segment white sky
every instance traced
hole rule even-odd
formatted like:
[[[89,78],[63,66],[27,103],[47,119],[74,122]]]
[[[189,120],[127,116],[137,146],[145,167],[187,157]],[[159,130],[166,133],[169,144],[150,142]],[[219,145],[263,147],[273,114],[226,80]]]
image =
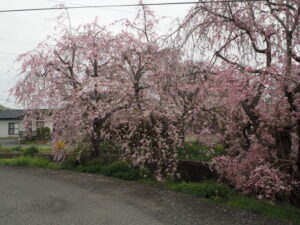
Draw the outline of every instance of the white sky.
[[[55,24],[54,18],[61,14],[63,10],[51,11],[17,12],[9,13],[0,13],[0,66],[0,104],[13,108],[18,108],[12,97],[9,97],[9,89],[13,87],[17,79],[18,70],[18,66],[15,62],[16,57],[20,54],[35,48],[37,44],[46,38],[46,36],[54,32],[53,28]],[[92,22],[96,16],[102,25],[107,25],[117,20],[126,18],[133,19],[136,15],[137,7],[125,7],[127,8],[75,9],[69,10],[72,26],[76,27],[81,24]],[[131,4],[138,3],[138,0],[60,0],[28,0],[24,1],[18,0],[11,0],[7,1],[2,1],[0,5],[0,10],[28,8],[55,7],[58,4],[63,3],[67,6],[92,5],[119,4]],[[182,18],[192,5],[170,5],[168,6],[154,6],[150,8],[160,17],[166,17],[165,21],[159,28],[162,34],[166,33],[168,28],[172,27],[171,23],[178,17]],[[144,0],[144,3],[177,2],[183,2],[189,0]]]

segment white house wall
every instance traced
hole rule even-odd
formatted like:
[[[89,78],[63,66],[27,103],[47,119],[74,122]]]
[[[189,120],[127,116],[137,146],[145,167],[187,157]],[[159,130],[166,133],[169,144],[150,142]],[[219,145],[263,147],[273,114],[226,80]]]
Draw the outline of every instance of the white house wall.
[[[44,126],[47,127],[49,127],[51,132],[53,131],[53,122],[52,122],[50,117],[42,120],[38,120],[34,119],[32,121],[32,131],[36,131],[37,130],[36,123],[40,121],[43,121],[44,122]]]
[[[9,123],[14,122],[19,122],[19,131],[25,131],[24,124],[22,120],[0,120],[0,138],[3,138],[18,137],[18,135],[9,135],[9,131],[8,126],[9,128]],[[49,117],[43,120],[39,120],[33,119],[32,122],[32,131],[36,131],[36,122],[39,121],[43,121],[45,127],[49,127],[51,132],[53,131],[53,123],[51,119],[53,118]]]
[[[7,138],[14,137],[18,137],[18,135],[9,135],[9,131],[8,126],[9,128],[9,123],[14,122],[19,122],[19,131],[24,131],[24,127],[22,121],[18,120],[0,120],[0,138]]]
[[[53,123],[50,121],[45,121],[45,127],[49,127],[51,132],[53,131]]]

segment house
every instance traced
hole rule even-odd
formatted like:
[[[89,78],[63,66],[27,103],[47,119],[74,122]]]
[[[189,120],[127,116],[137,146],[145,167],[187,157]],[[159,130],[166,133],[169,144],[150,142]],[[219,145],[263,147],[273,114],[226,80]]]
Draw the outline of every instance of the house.
[[[17,138],[23,132],[25,132],[25,128],[24,126],[23,119],[25,115],[25,111],[23,110],[3,110],[5,111],[0,111],[0,138]],[[34,133],[39,127],[49,127],[52,132],[53,127],[52,123],[50,119],[33,119],[31,129]]]

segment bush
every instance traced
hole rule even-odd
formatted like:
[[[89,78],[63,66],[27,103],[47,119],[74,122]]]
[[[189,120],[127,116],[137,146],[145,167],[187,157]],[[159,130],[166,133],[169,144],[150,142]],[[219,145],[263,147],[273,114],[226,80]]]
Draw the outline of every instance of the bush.
[[[106,159],[107,158],[98,157],[100,158],[96,158],[91,160],[86,163],[87,166],[102,165],[102,166],[104,165],[108,165],[112,163],[113,162],[109,162],[111,161]]]
[[[286,193],[290,193],[293,187],[286,181],[290,180],[289,175],[283,173],[277,169],[269,167],[268,165],[263,165],[265,166],[260,166],[251,171],[248,177],[241,190],[245,193],[254,193],[259,200],[263,198],[268,199],[275,199],[278,194]]]
[[[104,174],[106,175],[126,180],[135,180],[139,178],[140,177],[140,173],[139,170],[135,169],[130,167],[128,163],[124,161],[116,161],[109,165],[105,168]]]
[[[85,137],[78,141],[71,151],[69,151],[69,155],[73,154],[72,155],[72,157],[74,157],[78,162],[78,164],[80,164],[84,165],[90,160],[91,156],[91,144],[89,140]]]
[[[106,171],[105,170],[106,175],[110,176],[115,173],[120,172],[128,172],[130,169],[129,164],[127,162],[123,161],[116,161],[111,164],[112,165],[107,166]]]
[[[220,180],[234,187],[238,191],[248,194],[254,194],[259,199],[263,198],[275,200],[278,196],[289,196],[294,187],[294,182],[295,182],[287,172],[281,171],[273,167],[268,161],[266,155],[268,158],[268,149],[264,148],[251,148],[248,152],[239,155],[239,157],[223,156],[215,158],[211,164],[217,173]]]
[[[173,178],[178,176],[177,169],[177,146],[179,143],[179,129],[174,125],[176,119],[164,112],[154,111],[148,112],[132,111],[127,113],[132,117],[128,119],[127,123],[123,124],[121,132],[121,141],[124,151],[123,158],[136,168],[144,169],[145,168],[149,169],[157,181],[163,181],[171,177]]]
[[[37,128],[37,133],[36,137],[38,140],[42,140],[47,141],[49,140],[51,136],[51,132],[49,127],[39,127],[41,128]]]
[[[106,168],[101,165],[80,165],[76,168],[76,172],[77,171],[84,173],[98,173],[103,174],[105,170],[105,169]]]
[[[34,146],[33,146],[26,148],[23,153],[24,156],[27,157],[33,157],[37,152],[38,154],[38,148]]]
[[[17,146],[12,148],[13,151],[18,151],[16,152],[22,151],[22,147],[21,146]]]
[[[106,141],[105,141],[101,143],[100,142],[100,147],[99,147],[101,151],[101,153],[117,154],[120,154],[121,152],[121,147],[118,145],[114,143]]]
[[[181,159],[189,159],[203,161],[210,161],[214,158],[216,157],[224,154],[224,146],[219,144],[216,145],[212,148],[208,147],[197,141],[192,141],[194,142],[186,142],[182,148],[179,148],[178,153],[178,158]]]
[[[232,194],[232,190],[227,186],[222,184],[215,183],[217,182],[207,181],[209,182],[197,183],[185,183],[187,182],[179,183],[173,183],[168,185],[168,189],[180,192],[194,196],[199,197],[215,200],[224,200],[228,199],[229,195]]]
[[[94,173],[103,174],[107,176],[110,176],[118,178],[125,180],[135,180],[139,179],[142,175],[147,173],[147,170],[143,171],[133,168],[131,168],[127,162],[123,161],[117,161],[111,162],[110,160],[106,160],[106,158],[100,158],[94,159],[84,163],[85,164],[78,164],[78,161],[76,161],[72,158],[70,158],[64,162],[61,166],[62,169],[68,169],[73,170],[84,173]],[[112,160],[114,159],[108,158]]]

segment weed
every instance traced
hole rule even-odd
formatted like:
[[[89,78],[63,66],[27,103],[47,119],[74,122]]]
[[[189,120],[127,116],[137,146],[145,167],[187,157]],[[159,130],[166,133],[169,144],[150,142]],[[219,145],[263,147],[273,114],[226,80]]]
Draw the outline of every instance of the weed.
[[[42,158],[38,158],[22,157],[18,157],[20,158],[4,159],[0,159],[0,165],[20,166],[27,166],[41,168],[46,168],[57,169],[60,167],[55,163],[49,161],[49,160]]]
[[[17,147],[13,147],[12,150],[18,152],[22,151],[22,147],[20,146],[15,146]]]
[[[180,183],[175,183],[167,184],[167,188],[171,190],[182,192],[193,196],[205,198],[217,201],[223,201],[229,198],[229,195],[232,194],[232,191],[228,186],[211,181],[205,181],[207,182],[197,183],[188,183],[184,182]]]
[[[37,147],[33,146],[26,148],[23,153],[24,156],[27,157],[32,157],[37,153],[39,152]]]

